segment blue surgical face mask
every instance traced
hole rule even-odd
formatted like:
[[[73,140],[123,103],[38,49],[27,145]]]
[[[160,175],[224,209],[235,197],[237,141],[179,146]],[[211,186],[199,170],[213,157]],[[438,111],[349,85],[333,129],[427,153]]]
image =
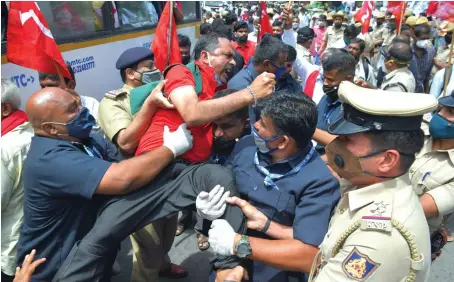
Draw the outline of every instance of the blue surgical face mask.
[[[277,148],[270,148],[268,144],[270,142],[274,141],[278,139],[283,136],[281,136],[277,135],[273,137],[269,138],[266,138],[261,135],[253,126],[252,129],[255,143],[259,151],[264,154],[270,154],[279,149]]]
[[[449,121],[438,113],[434,115],[433,116],[429,125],[429,131],[432,137],[436,139],[453,139],[454,137],[454,122]]]
[[[92,129],[92,127],[96,125],[96,121],[94,117],[90,114],[88,109],[85,107],[83,107],[74,119],[67,123],[51,122],[46,122],[42,124],[48,123],[57,124],[66,126],[68,130],[68,134],[60,134],[58,135],[69,136],[76,138],[80,140],[84,140],[88,138]]]
[[[277,66],[277,65],[270,61],[270,62],[276,69],[275,74],[274,72],[275,76],[275,80],[279,80],[284,74],[287,68],[285,66],[281,67]]]

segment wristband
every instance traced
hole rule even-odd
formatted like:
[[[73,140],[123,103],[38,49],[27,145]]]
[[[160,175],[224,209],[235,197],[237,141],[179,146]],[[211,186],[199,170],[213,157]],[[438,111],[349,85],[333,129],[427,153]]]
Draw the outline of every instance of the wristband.
[[[266,223],[264,227],[260,232],[265,233],[267,232],[270,226],[271,222],[272,221],[268,218]]]
[[[250,93],[253,97],[254,98],[254,102],[253,107],[255,107],[257,103],[257,98],[255,94],[251,88],[250,86],[245,87],[248,89]]]

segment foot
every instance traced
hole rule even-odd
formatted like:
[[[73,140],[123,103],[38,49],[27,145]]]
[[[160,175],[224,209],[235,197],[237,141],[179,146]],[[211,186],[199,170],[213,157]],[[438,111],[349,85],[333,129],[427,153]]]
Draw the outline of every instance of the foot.
[[[180,223],[178,223],[176,231],[176,236],[178,236],[182,234],[185,230],[185,228],[184,224]]]
[[[171,263],[169,268],[168,268],[165,270],[161,270],[159,273],[159,277],[170,278],[176,279],[185,277],[188,275],[188,271],[183,267],[182,266]]]
[[[207,237],[200,233],[197,233],[197,240],[198,248],[202,251],[207,250],[210,246],[209,242],[208,241],[208,237]]]

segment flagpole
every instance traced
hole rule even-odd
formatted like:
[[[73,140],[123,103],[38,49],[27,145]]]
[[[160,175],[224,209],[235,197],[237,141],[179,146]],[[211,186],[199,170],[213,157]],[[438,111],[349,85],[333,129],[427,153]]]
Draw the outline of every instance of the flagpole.
[[[63,86],[63,88],[67,88],[66,83],[62,74],[60,68],[59,64],[55,61],[53,59],[54,66],[55,66],[60,80]]]
[[[446,96],[447,92],[447,87],[449,79],[448,76],[450,75],[451,71],[448,71],[453,67],[452,62],[452,58],[453,52],[454,42],[451,42],[450,46],[450,50],[448,60],[448,65],[445,69],[445,75],[443,93],[443,97]]]
[[[289,0],[286,6],[286,9],[291,11],[290,8],[292,4],[292,0]],[[285,22],[282,22],[282,28],[285,29]]]
[[[169,29],[167,35],[167,56],[166,67],[169,66],[170,61],[171,45],[171,40],[173,20],[173,1],[169,1],[170,7],[169,25]]]
[[[403,0],[401,4],[402,8],[401,6],[401,11],[399,27],[397,35],[400,35],[401,30],[402,26],[402,22],[404,15],[405,10],[405,6],[406,6],[404,1]]]
[[[261,1],[259,2],[260,6],[260,11],[259,22],[259,26],[257,36],[257,43],[260,43],[260,38],[261,40],[260,36],[261,26],[262,12],[263,12],[261,3],[263,2]]]

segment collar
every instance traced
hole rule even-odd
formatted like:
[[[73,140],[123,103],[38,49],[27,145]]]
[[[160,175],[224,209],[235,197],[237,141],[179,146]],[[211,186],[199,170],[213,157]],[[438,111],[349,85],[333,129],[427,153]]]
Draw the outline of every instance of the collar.
[[[263,162],[267,165],[265,166],[282,165],[288,165],[292,169],[302,162],[303,160],[309,152],[312,147],[312,143],[310,142],[304,149],[299,151],[287,158],[283,160],[276,163],[272,163],[272,159],[271,155],[261,153],[257,148],[256,152],[258,153],[259,162]]]
[[[425,144],[421,150],[417,155],[417,159],[420,156],[422,156],[428,153],[434,152],[443,153],[447,153],[448,156],[452,163],[454,163],[454,147],[453,149],[443,150],[432,150],[433,140],[433,138],[431,137],[427,137]]]
[[[405,68],[400,68],[393,71],[387,74],[384,78],[385,80],[389,80],[390,79],[399,73],[407,72],[408,71],[408,67],[403,67]]]
[[[378,197],[392,189],[398,189],[412,185],[411,184],[410,179],[408,173],[396,178],[392,179],[384,182],[378,183],[362,188],[358,188],[353,184],[346,180],[342,180],[341,184],[342,194],[348,195],[349,208],[352,212],[367,205],[373,202]]]
[[[298,44],[296,46],[297,51],[299,49],[305,52],[309,52],[309,49],[308,49],[302,45]]]
[[[258,76],[258,74],[255,69],[254,61],[254,56],[251,56],[247,66],[245,68],[249,75],[254,79]]]
[[[252,46],[252,44],[253,42],[249,40],[248,39],[244,47],[241,47],[238,42],[234,41],[236,42],[233,42],[233,47],[236,48],[244,49],[251,48]]]
[[[132,87],[126,84],[124,84],[122,88],[127,94],[129,96],[132,89],[133,91],[134,87]]]

